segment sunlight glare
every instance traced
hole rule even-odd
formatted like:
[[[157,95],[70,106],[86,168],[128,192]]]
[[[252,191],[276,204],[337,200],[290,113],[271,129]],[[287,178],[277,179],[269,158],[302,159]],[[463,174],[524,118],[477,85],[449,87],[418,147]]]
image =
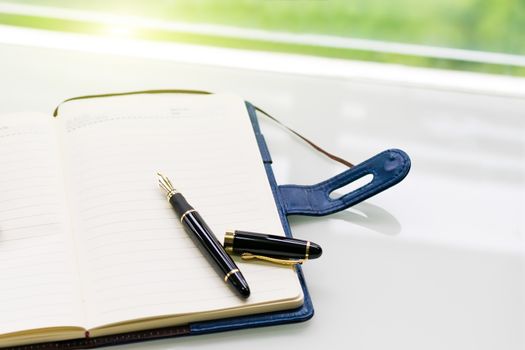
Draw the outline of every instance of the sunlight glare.
[[[129,37],[133,36],[134,32],[134,28],[132,26],[128,25],[123,25],[119,24],[121,25],[114,25],[107,27],[106,31],[105,31],[109,36],[118,37]]]

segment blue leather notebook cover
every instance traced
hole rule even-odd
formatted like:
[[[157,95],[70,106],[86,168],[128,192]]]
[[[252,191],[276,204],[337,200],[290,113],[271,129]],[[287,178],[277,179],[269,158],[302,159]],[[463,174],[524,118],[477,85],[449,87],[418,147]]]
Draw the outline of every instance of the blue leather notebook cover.
[[[287,236],[292,236],[287,216],[294,215],[323,216],[343,210],[364,200],[398,183],[408,174],[410,167],[410,158],[403,151],[395,149],[387,150],[323,182],[313,185],[277,185],[272,169],[272,159],[259,125],[255,107],[247,101],[246,105],[261,155],[283,227]],[[304,294],[304,302],[302,306],[296,309],[231,318],[192,323],[187,325],[162,328],[101,337],[76,339],[64,341],[28,345],[1,349],[34,350],[61,349],[81,349],[115,345],[148,340],[188,335],[196,335],[217,332],[306,321],[314,315],[314,308],[300,265],[296,269]],[[331,192],[368,174],[373,174],[373,180],[362,187],[336,199],[329,198]]]
[[[255,107],[247,101],[247,109],[272,191],[275,199],[282,225],[287,236],[293,236],[286,216],[294,215],[323,216],[343,210],[364,200],[398,183],[408,174],[411,164],[410,159],[405,152],[395,149],[384,151],[366,161],[355,166],[338,175],[318,184],[309,186],[293,185],[277,185],[272,168],[272,159],[259,125]],[[296,309],[218,320],[195,323],[189,325],[189,333],[194,335],[231,330],[306,321],[314,315],[314,308],[300,265],[296,269],[304,294],[304,304]],[[329,198],[330,193],[368,174],[373,175],[373,180],[368,184],[337,199]]]

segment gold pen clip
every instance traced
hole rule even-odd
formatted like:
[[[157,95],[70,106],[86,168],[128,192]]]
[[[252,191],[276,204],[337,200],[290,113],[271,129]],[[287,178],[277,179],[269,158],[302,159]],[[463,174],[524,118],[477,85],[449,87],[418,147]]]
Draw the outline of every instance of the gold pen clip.
[[[244,260],[260,260],[269,262],[282,265],[291,266],[297,265],[301,265],[305,260],[301,259],[296,260],[282,259],[274,258],[260,255],[256,255],[249,253],[242,253],[240,257]]]

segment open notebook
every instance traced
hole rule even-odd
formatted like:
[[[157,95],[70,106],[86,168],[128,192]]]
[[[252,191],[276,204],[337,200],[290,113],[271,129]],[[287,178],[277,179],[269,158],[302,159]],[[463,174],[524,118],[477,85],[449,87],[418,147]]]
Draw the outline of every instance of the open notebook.
[[[208,320],[296,308],[303,304],[303,292],[294,268],[259,263],[236,261],[248,282],[253,294],[245,301],[227,287],[184,230],[156,183],[156,171],[164,172],[207,221],[221,241],[227,228],[284,234],[244,101],[232,95],[143,94],[72,101],[63,105],[57,118],[35,114],[4,115],[0,117],[0,283],[2,290],[0,301],[0,347],[114,334]]]

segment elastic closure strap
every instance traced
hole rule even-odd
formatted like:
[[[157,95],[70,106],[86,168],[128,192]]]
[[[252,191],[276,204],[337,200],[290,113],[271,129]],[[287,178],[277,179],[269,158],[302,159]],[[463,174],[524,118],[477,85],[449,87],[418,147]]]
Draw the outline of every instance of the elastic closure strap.
[[[320,216],[331,214],[343,210],[369,198],[400,182],[408,174],[411,164],[409,156],[400,149],[391,149],[382,152],[371,158],[345,171],[334,177],[320,183],[311,186],[291,185],[278,185],[283,208],[287,215],[297,215]],[[336,199],[330,198],[330,194],[335,190],[359,179],[369,174],[373,176],[372,181],[361,187]]]

